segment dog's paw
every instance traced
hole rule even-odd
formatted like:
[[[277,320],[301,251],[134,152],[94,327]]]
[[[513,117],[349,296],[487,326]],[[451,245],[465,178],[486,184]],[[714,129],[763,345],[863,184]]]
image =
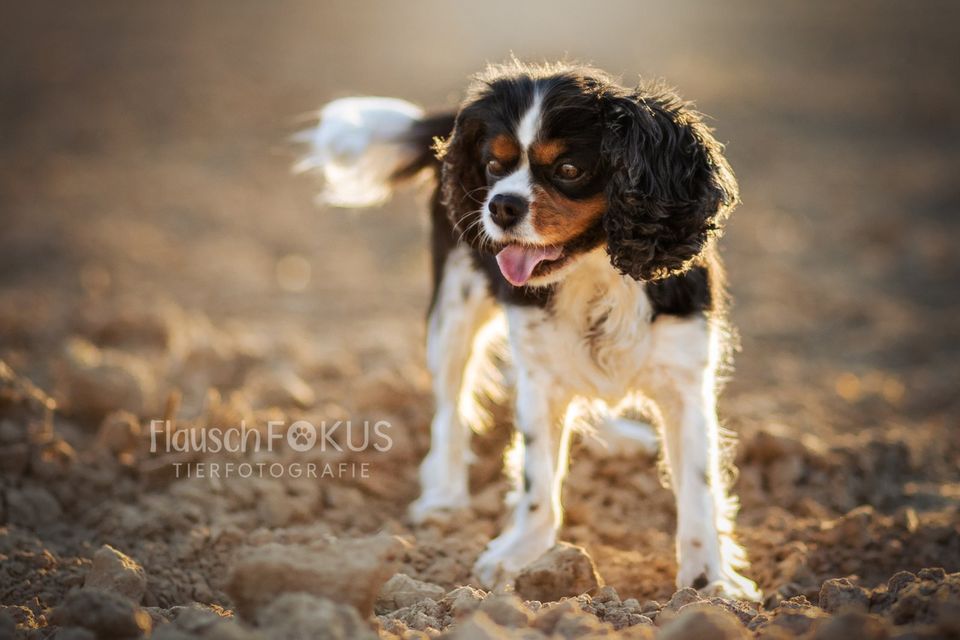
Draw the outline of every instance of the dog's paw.
[[[480,585],[487,589],[493,589],[510,584],[521,569],[538,558],[554,545],[554,535],[539,535],[529,532],[525,535],[508,532],[491,541],[484,552],[480,555],[473,568],[473,574]]]
[[[722,576],[697,589],[702,595],[711,597],[716,596],[736,600],[744,600],[752,602],[762,602],[762,594],[756,583],[731,569],[726,569]]]
[[[473,575],[477,583],[485,589],[492,590],[510,584],[519,568],[512,568],[507,558],[502,558],[488,549],[484,551],[473,566]]]
[[[416,524],[422,524],[430,520],[447,520],[457,511],[468,507],[470,502],[469,495],[456,493],[440,490],[426,490],[420,497],[408,506],[408,515],[411,521]]]

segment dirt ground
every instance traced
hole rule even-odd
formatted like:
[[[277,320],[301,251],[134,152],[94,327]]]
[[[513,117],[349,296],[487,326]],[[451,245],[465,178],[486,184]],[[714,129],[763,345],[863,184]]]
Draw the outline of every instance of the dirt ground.
[[[151,3],[4,3],[0,44],[0,636],[226,638],[502,637],[714,637],[931,638],[960,636],[960,259],[954,246],[960,234],[960,12],[954,3],[704,3],[688,4],[244,2]],[[617,73],[665,78],[711,117],[741,183],[743,199],[723,241],[743,348],[721,402],[722,421],[738,435],[739,533],[766,601],[750,605],[675,592],[671,493],[659,485],[655,457],[598,453],[578,441],[564,497],[567,515],[561,538],[584,549],[560,549],[521,597],[471,589],[470,566],[504,520],[500,455],[510,424],[476,438],[472,504],[451,520],[413,527],[404,513],[418,491],[416,466],[427,450],[432,404],[422,351],[428,281],[423,194],[409,193],[369,213],[317,209],[310,180],[290,175],[291,150],[284,142],[302,115],[330,98],[356,93],[395,95],[435,108],[453,106],[468,74],[513,52],[532,59],[575,56]],[[267,451],[238,453],[151,452],[150,421],[165,418],[183,434],[243,423],[263,432],[272,420],[282,434],[296,421],[389,423],[390,450]],[[210,477],[210,464],[314,464],[336,477]],[[176,478],[176,466],[206,469],[206,477]]]

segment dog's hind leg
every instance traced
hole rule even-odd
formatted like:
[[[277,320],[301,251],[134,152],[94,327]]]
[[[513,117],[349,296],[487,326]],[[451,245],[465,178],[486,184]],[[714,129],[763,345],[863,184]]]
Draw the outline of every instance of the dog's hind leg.
[[[431,428],[431,448],[420,468],[421,496],[408,508],[411,518],[418,522],[441,510],[463,507],[469,503],[468,468],[470,460],[470,428],[461,417],[459,404],[466,368],[476,334],[491,317],[496,308],[485,278],[475,267],[467,249],[460,246],[452,250],[445,260],[428,321],[427,362],[431,374],[436,406]]]

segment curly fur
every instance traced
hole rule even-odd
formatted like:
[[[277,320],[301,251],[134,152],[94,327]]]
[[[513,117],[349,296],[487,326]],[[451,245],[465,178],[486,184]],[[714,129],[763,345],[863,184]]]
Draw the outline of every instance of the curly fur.
[[[447,140],[438,140],[436,146],[438,156],[441,160],[441,201],[445,207],[450,221],[460,240],[475,248],[482,243],[481,215],[487,188],[483,165],[479,157],[479,146],[483,132],[482,125],[468,104],[457,115],[452,133]]]
[[[607,129],[602,149],[613,170],[608,187],[608,210],[604,218],[608,252],[614,267],[637,280],[656,280],[686,270],[718,232],[720,223],[738,201],[738,190],[733,174],[721,153],[722,148],[702,122],[699,115],[672,93],[662,89],[640,90],[608,99]]]

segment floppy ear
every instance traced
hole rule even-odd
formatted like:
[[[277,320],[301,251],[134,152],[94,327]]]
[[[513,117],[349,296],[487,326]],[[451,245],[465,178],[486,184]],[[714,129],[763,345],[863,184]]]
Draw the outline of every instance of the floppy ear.
[[[697,114],[672,93],[665,91],[647,92],[641,89],[637,93],[606,96],[603,153],[613,173],[607,188],[608,208],[603,219],[611,262],[619,271],[638,280],[656,280],[685,270],[703,251],[712,237],[718,234],[722,222],[738,201],[737,185],[731,169],[722,155],[722,148]]]
[[[482,210],[488,187],[485,172],[480,156],[480,148],[484,127],[480,120],[474,116],[470,104],[458,113],[453,130],[448,139],[437,143],[437,153],[442,163],[441,176],[441,197],[455,231],[462,240],[473,246],[480,245]]]

